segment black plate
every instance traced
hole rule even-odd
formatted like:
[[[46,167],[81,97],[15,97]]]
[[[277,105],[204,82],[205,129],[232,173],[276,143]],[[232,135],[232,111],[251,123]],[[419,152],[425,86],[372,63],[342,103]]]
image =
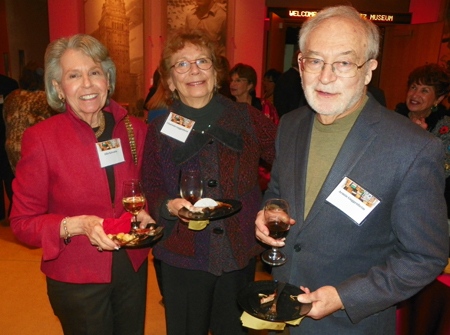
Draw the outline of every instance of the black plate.
[[[200,213],[195,213],[191,212],[187,209],[185,207],[181,208],[179,212],[179,216],[189,220],[216,220],[225,218],[234,214],[239,211],[242,207],[242,203],[240,201],[231,199],[218,199],[218,201],[231,206],[231,207],[226,206],[215,208],[211,210],[206,208],[205,211]]]
[[[139,249],[141,248],[152,247],[154,243],[155,242],[161,238],[163,234],[163,227],[157,227],[154,232],[156,233],[152,234],[143,234],[139,235],[138,239],[134,240],[129,243],[121,245],[121,248],[130,249]]]
[[[298,302],[295,298],[298,294],[305,293],[301,289],[288,283],[287,282],[277,302],[277,312],[278,316],[272,320],[267,320],[264,316],[266,312],[270,309],[272,303],[260,304],[261,298],[260,293],[268,296],[274,293],[278,283],[275,281],[258,281],[256,282],[252,282],[245,288],[240,291],[238,297],[238,302],[243,309],[248,313],[253,316],[266,321],[282,322],[293,321],[307,314],[312,309],[312,304],[306,304]]]

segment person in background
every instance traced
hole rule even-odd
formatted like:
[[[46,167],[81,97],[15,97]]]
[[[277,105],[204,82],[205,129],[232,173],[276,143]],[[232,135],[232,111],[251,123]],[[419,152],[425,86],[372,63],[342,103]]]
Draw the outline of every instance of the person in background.
[[[146,106],[149,101],[153,96],[156,92],[157,88],[159,84],[160,79],[160,75],[158,69],[156,69],[153,74],[153,81],[152,85],[149,89],[149,91],[144,102],[144,107],[146,107]]]
[[[58,113],[48,105],[44,88],[44,71],[42,66],[34,61],[30,61],[23,69],[20,81],[20,88],[12,92],[5,101],[4,112],[4,119],[6,127],[6,141],[5,146],[10,164],[14,173],[17,164],[21,157],[21,147],[22,137],[26,129]]]
[[[10,211],[12,200],[12,180],[14,179],[14,175],[9,163],[5,148],[6,136],[5,122],[3,116],[3,109],[6,97],[15,90],[19,88],[17,81],[4,75],[0,75],[0,187],[0,219],[3,225],[3,220],[8,216],[5,210],[5,203],[4,194],[6,194],[10,202],[10,207],[8,210],[8,215]]]
[[[396,112],[408,118],[424,129],[432,132],[436,125],[444,116],[449,114],[447,110],[441,103],[450,91],[450,76],[445,69],[435,63],[431,63],[414,69],[408,76],[408,89],[405,103],[399,103],[396,107]]]
[[[249,65],[238,63],[230,71],[230,92],[237,102],[247,103],[259,110],[276,125],[278,125],[279,120],[277,111],[273,105],[266,99],[261,99],[256,97],[256,91],[257,75],[255,70]],[[267,189],[268,182],[270,181],[270,174],[271,166],[262,161],[261,160],[259,170],[259,182],[262,193]]]
[[[228,98],[232,99],[234,97],[231,95],[230,88],[230,80],[229,76],[224,76],[224,78],[222,78],[222,82],[219,85],[218,93],[222,94],[223,95]],[[225,70],[226,73],[229,73],[230,68],[230,64],[228,59],[225,56],[221,55],[219,61],[222,61],[222,65]]]
[[[236,102],[247,103],[259,110],[276,124],[278,124],[278,114],[274,106],[269,101],[262,99],[256,97],[257,74],[253,67],[249,65],[241,63],[237,63],[229,72],[230,80],[230,91]]]
[[[227,74],[215,44],[204,31],[188,31],[182,30],[168,38],[160,62],[161,82],[168,95],[173,95],[175,101],[169,107],[170,116],[160,116],[149,124],[144,154],[143,173],[144,188],[149,202],[150,213],[165,230],[163,239],[154,246],[153,253],[155,258],[161,260],[162,286],[168,335],[181,334],[207,335],[209,330],[215,335],[242,334],[246,333],[240,322],[241,310],[237,303],[238,291],[254,280],[256,256],[263,250],[255,239],[253,220],[260,206],[261,194],[258,183],[258,163],[261,158],[270,164],[274,158],[274,142],[276,126],[258,111],[247,104],[239,104],[217,93],[219,84]],[[180,211],[183,207],[192,208],[191,202],[180,197],[180,177],[189,171],[199,172],[204,184],[202,197],[216,199],[236,199],[242,203],[242,210],[233,216],[212,221],[202,230],[191,230]],[[196,122],[184,141],[175,138],[177,133],[161,132],[163,125],[177,117]]]
[[[408,80],[408,89],[405,103],[399,103],[396,107],[396,112],[408,118],[422,128],[434,134],[443,140],[446,157],[445,172],[446,170],[445,194],[447,209],[447,215],[450,219],[450,152],[449,148],[450,142],[447,141],[447,133],[442,131],[446,127],[450,126],[450,121],[444,118],[450,115],[450,113],[442,103],[450,92],[450,74],[443,68],[437,64],[431,63],[414,69],[409,75]]]
[[[298,65],[298,56],[299,52],[298,50],[292,55],[291,67],[279,77],[275,85],[273,101],[280,119],[285,114],[304,105],[307,103],[305,97],[302,86]]]
[[[273,96],[275,85],[282,73],[275,69],[269,69],[264,75],[262,83],[263,85],[263,89],[264,93],[263,97],[266,101],[267,100],[273,104]]]
[[[107,50],[99,41],[88,35],[79,34],[66,38],[57,39],[48,45],[45,55],[45,87],[49,106],[61,113],[26,129],[22,141],[22,157],[16,166],[16,177],[13,182],[14,198],[10,219],[12,231],[19,240],[31,246],[42,248],[43,253],[41,269],[46,276],[48,296],[55,315],[59,318],[65,334],[144,334],[148,258],[149,249],[123,249],[106,235],[129,232],[131,224],[131,214],[126,213],[122,205],[122,189],[124,180],[140,178],[146,127],[142,121],[127,115],[127,111],[110,98],[115,89],[116,70]],[[97,144],[112,139],[120,140],[119,155],[110,154],[106,161]],[[142,227],[155,221],[143,210],[137,215]]]
[[[418,127],[405,118],[381,106],[366,90],[377,64],[380,39],[378,27],[370,21],[362,18],[356,9],[347,5],[324,8],[302,25],[299,38],[299,61],[302,83],[308,104],[284,116],[280,121],[276,143],[277,152],[271,175],[271,181],[263,199],[281,198],[289,202],[293,224],[285,240],[270,239],[262,210],[256,218],[256,237],[268,245],[282,247],[288,263],[272,269],[273,279],[299,286],[305,293],[296,297],[301,303],[312,303],[312,308],[298,327],[290,327],[291,334],[313,335],[392,335],[396,334],[396,304],[412,296],[437,277],[448,263],[448,230],[445,210],[443,152],[441,141]]]
[[[147,123],[149,123],[158,116],[167,113],[168,106],[172,104],[172,100],[171,96],[167,95],[164,89],[160,83],[160,75],[158,70],[156,76],[158,80],[156,81],[152,87],[155,87],[155,90],[150,99],[146,103],[145,108],[148,112]]]

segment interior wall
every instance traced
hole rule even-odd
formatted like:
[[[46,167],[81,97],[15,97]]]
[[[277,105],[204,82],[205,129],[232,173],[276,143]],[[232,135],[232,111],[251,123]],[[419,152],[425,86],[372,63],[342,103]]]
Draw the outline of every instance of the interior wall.
[[[234,64],[243,63],[250,65],[256,70],[258,78],[256,92],[260,92],[262,88],[262,84],[264,49],[264,21],[266,14],[265,3],[261,0],[234,0],[236,5],[234,24],[234,39],[230,42],[234,48],[232,57]]]
[[[5,0],[0,0],[0,31],[3,32],[0,36],[0,74],[7,75],[4,62],[4,55],[6,54],[9,59],[10,57],[9,52],[8,31],[6,19],[6,5]]]
[[[439,19],[440,10],[443,2],[446,0],[430,0],[426,1],[420,0],[410,0],[410,10],[413,14],[412,19],[412,24],[428,23],[437,22]]]
[[[44,57],[45,49],[49,42],[49,29],[47,5],[47,0],[5,0],[7,29],[9,44],[9,49],[11,69],[11,76],[18,81],[21,69],[19,63],[19,50],[23,50],[24,58],[24,65],[31,61],[36,61],[42,64],[44,63]]]
[[[85,32],[84,13],[84,0],[48,0],[48,13],[49,19],[50,41],[63,37]]]

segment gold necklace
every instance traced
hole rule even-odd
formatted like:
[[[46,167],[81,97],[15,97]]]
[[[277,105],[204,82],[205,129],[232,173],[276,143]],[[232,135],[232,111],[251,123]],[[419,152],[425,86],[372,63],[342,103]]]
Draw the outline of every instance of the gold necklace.
[[[95,133],[96,138],[99,138],[103,133],[105,129],[105,119],[103,111],[100,112],[99,121],[99,128]]]

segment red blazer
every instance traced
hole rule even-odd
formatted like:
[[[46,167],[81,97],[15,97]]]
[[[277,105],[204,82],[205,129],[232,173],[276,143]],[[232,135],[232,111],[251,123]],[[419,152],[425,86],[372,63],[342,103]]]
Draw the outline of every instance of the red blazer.
[[[96,215],[100,217],[118,219],[124,212],[122,205],[122,183],[124,179],[140,178],[141,160],[146,132],[146,125],[135,117],[130,117],[133,127],[137,146],[138,166],[134,165],[127,130],[123,119],[128,112],[113,101],[103,111],[113,113],[116,124],[113,133],[113,138],[120,138],[124,154],[125,162],[114,165],[115,179],[115,202],[111,203],[108,181],[105,169],[101,168],[97,152],[95,147],[97,140],[90,126],[78,118],[68,105],[68,111],[52,117],[26,130],[22,142],[22,157],[17,166],[13,188],[14,192],[13,205],[10,217],[11,227],[16,237],[21,241],[29,245],[43,248],[43,256],[41,268],[45,275],[56,280],[73,283],[107,283],[111,281],[112,252],[98,252],[85,235],[72,237],[71,242],[66,246],[60,236],[60,223],[65,216]],[[149,249],[126,250],[136,271],[146,259]],[[119,220],[108,220],[104,222],[105,230],[114,231],[114,226],[119,225]]]

